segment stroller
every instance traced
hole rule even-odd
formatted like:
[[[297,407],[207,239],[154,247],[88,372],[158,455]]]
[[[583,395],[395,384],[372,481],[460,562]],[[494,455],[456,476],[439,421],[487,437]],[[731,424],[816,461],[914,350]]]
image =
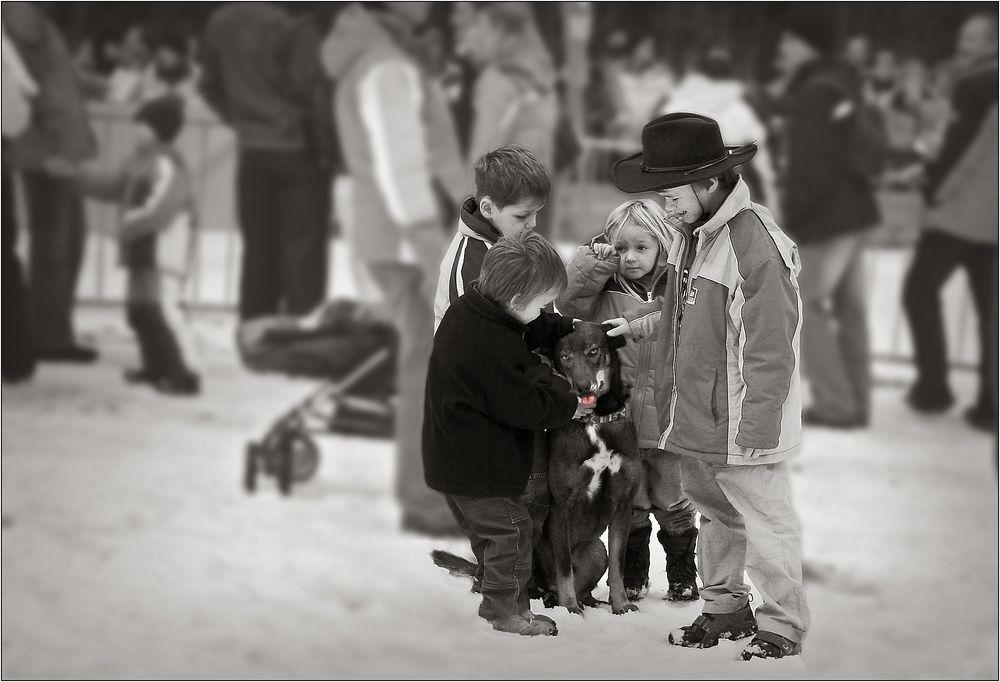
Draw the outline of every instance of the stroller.
[[[253,319],[241,324],[237,333],[238,347],[244,364],[252,370],[318,378],[325,380],[315,391],[280,416],[260,439],[247,444],[243,482],[246,492],[255,492],[259,473],[276,477],[282,494],[289,494],[293,484],[313,478],[319,466],[319,449],[311,434],[319,432],[389,438],[393,436],[396,350],[396,332],[390,324],[373,320],[371,308],[350,300],[334,300],[306,318],[282,316]]]

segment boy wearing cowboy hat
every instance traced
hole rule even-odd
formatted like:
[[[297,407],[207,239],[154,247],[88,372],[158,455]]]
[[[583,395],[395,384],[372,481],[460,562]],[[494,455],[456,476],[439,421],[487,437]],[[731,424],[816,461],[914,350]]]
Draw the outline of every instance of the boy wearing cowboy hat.
[[[779,229],[767,207],[751,202],[749,190],[734,168],[748,162],[756,152],[756,144],[725,147],[717,123],[711,118],[684,112],[665,115],[647,124],[642,131],[642,150],[615,163],[611,176],[617,188],[630,193],[658,193],[683,236],[671,244],[666,294],[656,304],[617,320],[611,335],[629,334],[638,339],[658,334],[655,393],[660,433],[659,448],[681,455],[682,489],[701,514],[698,553],[704,611],[692,624],[671,632],[669,641],[678,646],[705,648],[716,645],[720,638],[736,640],[756,634],[741,658],[777,658],[798,654],[810,621],[802,582],[800,529],[792,504],[786,461],[799,449],[801,430],[799,343],[802,310],[797,281],[799,262],[795,244]],[[750,590],[744,579],[745,569],[764,600],[755,615],[749,606]]]

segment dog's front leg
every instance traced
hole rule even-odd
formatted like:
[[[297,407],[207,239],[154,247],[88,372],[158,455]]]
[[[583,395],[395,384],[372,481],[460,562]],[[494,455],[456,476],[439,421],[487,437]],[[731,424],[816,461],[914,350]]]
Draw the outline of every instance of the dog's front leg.
[[[582,615],[583,611],[577,600],[571,553],[570,526],[567,512],[564,506],[560,506],[549,514],[550,536],[556,575],[556,586],[560,605],[564,606],[569,612]]]
[[[631,611],[637,611],[639,607],[627,601],[623,580],[623,571],[625,551],[629,531],[630,519],[630,506],[622,503],[615,511],[610,524],[608,533],[609,539],[609,596],[613,613],[618,615]]]

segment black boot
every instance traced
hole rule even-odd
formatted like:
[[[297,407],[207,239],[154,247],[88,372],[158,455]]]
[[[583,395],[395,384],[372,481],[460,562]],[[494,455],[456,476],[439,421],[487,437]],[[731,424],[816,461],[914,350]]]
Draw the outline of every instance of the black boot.
[[[623,570],[623,579],[627,600],[633,602],[642,599],[647,592],[649,580],[649,569],[650,559],[649,546],[651,534],[651,525],[631,529],[627,540]]]
[[[695,562],[695,550],[698,533],[697,527],[692,527],[679,534],[668,533],[663,530],[658,531],[657,538],[665,550],[666,556],[666,570],[669,584],[667,600],[672,601],[690,601],[697,600],[700,596],[696,581],[697,573]]]

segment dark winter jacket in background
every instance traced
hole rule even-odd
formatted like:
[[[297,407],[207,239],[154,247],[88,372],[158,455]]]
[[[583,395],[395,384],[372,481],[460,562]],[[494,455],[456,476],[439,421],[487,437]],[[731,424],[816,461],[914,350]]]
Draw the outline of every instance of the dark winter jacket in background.
[[[294,53],[293,36],[293,19],[283,10],[268,2],[238,2],[223,6],[210,18],[204,34],[202,75],[199,88],[208,103],[223,120],[235,129],[240,146],[244,148],[294,151],[306,148],[310,120],[310,94],[303,91],[299,75],[292,73],[291,64]],[[318,43],[313,47],[318,52]]]
[[[528,348],[553,341],[572,330],[572,319],[544,313],[537,321],[526,327],[472,288],[448,309],[436,334],[428,373],[423,430],[423,458],[426,483],[432,488],[447,494],[477,497],[518,496],[524,492],[531,469],[536,432],[558,427],[572,420],[579,402],[566,381],[557,375]]]
[[[848,143],[860,94],[858,76],[849,66],[817,61],[804,66],[789,83],[783,218],[788,234],[800,245],[825,241],[835,237],[874,228],[881,218],[870,181],[850,164]]]

